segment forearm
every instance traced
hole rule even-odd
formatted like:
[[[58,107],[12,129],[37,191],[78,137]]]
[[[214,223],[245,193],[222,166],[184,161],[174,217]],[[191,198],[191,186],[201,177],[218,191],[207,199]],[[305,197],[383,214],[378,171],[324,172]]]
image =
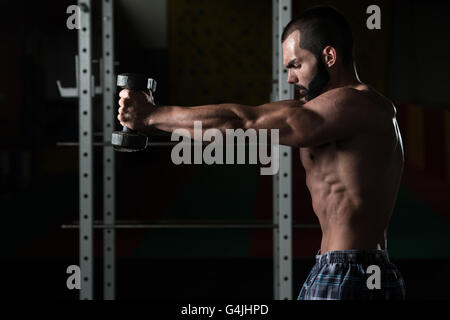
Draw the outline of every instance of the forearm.
[[[194,128],[194,121],[201,121],[203,131],[214,127],[223,132],[227,129],[245,128],[251,114],[249,111],[252,107],[235,104],[219,104],[217,105],[208,105],[192,107],[166,106],[157,107],[155,111],[150,116],[148,124],[150,127],[169,132],[172,132],[177,129],[184,129],[189,131],[192,135]]]

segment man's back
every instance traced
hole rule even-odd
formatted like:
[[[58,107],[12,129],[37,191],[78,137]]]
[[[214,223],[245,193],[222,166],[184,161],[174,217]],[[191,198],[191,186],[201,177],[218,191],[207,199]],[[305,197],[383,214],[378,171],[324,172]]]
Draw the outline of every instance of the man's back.
[[[361,113],[366,112],[366,116],[360,119],[370,119],[366,127],[371,129],[342,139],[314,147],[300,148],[300,157],[306,172],[306,182],[311,194],[313,208],[320,221],[323,234],[321,248],[322,253],[337,250],[360,249],[385,249],[385,234],[395,202],[401,178],[404,160],[402,143],[400,134],[395,117],[395,107],[385,98],[366,86],[362,85],[355,88],[361,93],[359,96]]]

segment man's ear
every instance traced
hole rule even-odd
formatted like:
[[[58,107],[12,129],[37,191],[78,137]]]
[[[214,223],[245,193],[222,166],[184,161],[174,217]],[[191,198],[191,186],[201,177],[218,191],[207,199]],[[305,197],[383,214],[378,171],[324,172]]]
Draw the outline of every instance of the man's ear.
[[[324,62],[326,66],[331,67],[336,63],[337,57],[337,53],[334,47],[330,46],[326,46],[323,50],[323,52]]]

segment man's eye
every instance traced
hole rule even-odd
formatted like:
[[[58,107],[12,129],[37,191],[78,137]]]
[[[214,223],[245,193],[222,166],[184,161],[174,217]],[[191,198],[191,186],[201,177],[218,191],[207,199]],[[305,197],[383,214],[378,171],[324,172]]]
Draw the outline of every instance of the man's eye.
[[[298,65],[293,67],[296,69],[299,69],[301,66],[301,64]]]

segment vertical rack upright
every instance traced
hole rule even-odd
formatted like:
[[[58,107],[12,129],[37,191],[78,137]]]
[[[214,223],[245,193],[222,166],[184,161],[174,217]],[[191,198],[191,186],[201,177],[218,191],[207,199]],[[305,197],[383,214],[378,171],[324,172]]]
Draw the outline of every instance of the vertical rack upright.
[[[93,269],[94,265],[93,246],[93,147],[93,97],[95,94],[95,90],[92,72],[92,19],[91,15],[92,13],[91,0],[79,0],[78,4],[80,8],[80,28],[78,31],[78,52],[79,60],[77,73],[79,81],[78,86],[79,108],[79,219],[80,223],[79,238],[79,244],[81,279],[80,299],[93,299]]]
[[[286,146],[280,146],[278,158],[280,163],[279,171],[273,178],[273,215],[274,225],[279,227],[273,229],[273,258],[274,280],[274,299],[281,300],[292,299],[292,291],[293,287],[292,280],[292,160],[291,148]],[[292,86],[286,82],[287,71],[283,64],[280,39],[283,29],[291,19],[291,0],[272,0],[272,77],[273,75],[271,101],[293,99],[293,93]]]
[[[103,56],[101,65],[103,92],[103,140],[104,144],[103,153],[103,219],[105,224],[110,225],[115,225],[115,154],[113,148],[109,143],[113,131],[114,123],[114,99],[115,89],[114,56],[114,21],[113,0],[103,0],[102,7],[102,42]],[[103,284],[104,300],[115,300],[115,271],[116,267],[115,258],[115,240],[116,232],[114,228],[103,230],[103,276],[104,274]]]

